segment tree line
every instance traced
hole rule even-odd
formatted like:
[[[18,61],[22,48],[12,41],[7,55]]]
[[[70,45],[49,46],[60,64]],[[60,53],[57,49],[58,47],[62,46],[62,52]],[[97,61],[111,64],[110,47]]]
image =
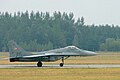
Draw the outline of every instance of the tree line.
[[[15,41],[21,46],[25,49],[29,51],[39,51],[52,49],[59,48],[72,45],[76,46],[83,49],[95,51],[103,50],[104,51],[110,51],[112,50],[106,49],[105,48],[106,43],[111,37],[113,40],[117,40],[117,43],[120,43],[120,39],[119,41],[120,35],[120,28],[119,26],[109,25],[108,24],[104,25],[94,25],[96,24],[90,25],[85,25],[84,17],[79,18],[76,20],[73,13],[68,13],[62,12],[64,13],[58,12],[54,12],[51,16],[49,12],[30,12],[30,14],[27,10],[26,12],[17,12],[13,14],[12,14],[8,12],[0,12],[0,51],[8,51],[8,47],[7,45],[8,41],[13,40]],[[118,49],[112,51],[119,51],[120,51],[119,47]],[[116,43],[113,42],[114,46]],[[110,40],[111,42],[109,43],[112,43],[112,40]]]

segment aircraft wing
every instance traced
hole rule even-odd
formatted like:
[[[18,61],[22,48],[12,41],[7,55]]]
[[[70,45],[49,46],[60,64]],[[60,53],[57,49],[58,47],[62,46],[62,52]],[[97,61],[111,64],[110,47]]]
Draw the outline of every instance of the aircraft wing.
[[[52,56],[73,56],[73,54],[69,55],[71,54],[64,53],[66,54],[62,53],[46,53],[44,54],[38,54],[25,56],[22,56],[22,58],[35,58],[39,57]],[[0,58],[0,60],[9,60],[11,58],[16,58],[14,57],[10,57],[8,58]],[[74,54],[74,56],[75,56],[75,55]]]
[[[38,57],[49,56],[77,56],[77,54],[73,53],[46,53],[44,54],[32,55],[27,56],[23,56],[23,58],[33,58],[36,57],[34,58]]]
[[[23,58],[32,58],[37,57],[48,56],[46,55],[30,55],[28,56],[23,56]]]
[[[23,58],[35,58],[33,57],[37,58],[35,57],[40,57],[44,56],[42,57],[47,56],[91,56],[96,55],[96,53],[89,51],[86,51],[78,53],[74,52],[48,52],[40,53],[35,55],[23,56]]]

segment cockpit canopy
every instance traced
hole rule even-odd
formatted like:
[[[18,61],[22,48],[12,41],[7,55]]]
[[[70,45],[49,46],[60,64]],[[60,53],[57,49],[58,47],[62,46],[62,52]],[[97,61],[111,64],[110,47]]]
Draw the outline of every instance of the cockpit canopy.
[[[75,46],[67,46],[66,48],[77,50],[78,50],[80,49]]]

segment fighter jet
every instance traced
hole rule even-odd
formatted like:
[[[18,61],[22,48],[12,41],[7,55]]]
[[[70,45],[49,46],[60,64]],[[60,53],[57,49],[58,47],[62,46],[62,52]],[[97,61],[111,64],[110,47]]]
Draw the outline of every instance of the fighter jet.
[[[60,67],[63,67],[64,63],[64,60],[72,56],[93,56],[97,54],[94,52],[80,49],[74,46],[69,46],[62,48],[51,50],[46,51],[36,52],[35,53],[26,51],[15,43],[14,41],[10,41],[9,44],[8,43],[10,57],[9,58],[10,62],[17,62],[15,61],[20,62],[38,62],[37,65],[38,67],[42,67],[42,62],[50,62],[59,60],[63,61],[60,63]]]

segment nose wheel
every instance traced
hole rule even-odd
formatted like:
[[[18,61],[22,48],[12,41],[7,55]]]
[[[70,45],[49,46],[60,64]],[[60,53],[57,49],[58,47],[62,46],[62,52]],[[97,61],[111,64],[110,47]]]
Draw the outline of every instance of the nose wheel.
[[[60,63],[60,67],[63,67],[64,63],[64,57],[62,57],[62,63]]]
[[[40,60],[37,64],[37,67],[42,67],[42,62]]]
[[[60,63],[60,67],[63,67],[64,63]]]

